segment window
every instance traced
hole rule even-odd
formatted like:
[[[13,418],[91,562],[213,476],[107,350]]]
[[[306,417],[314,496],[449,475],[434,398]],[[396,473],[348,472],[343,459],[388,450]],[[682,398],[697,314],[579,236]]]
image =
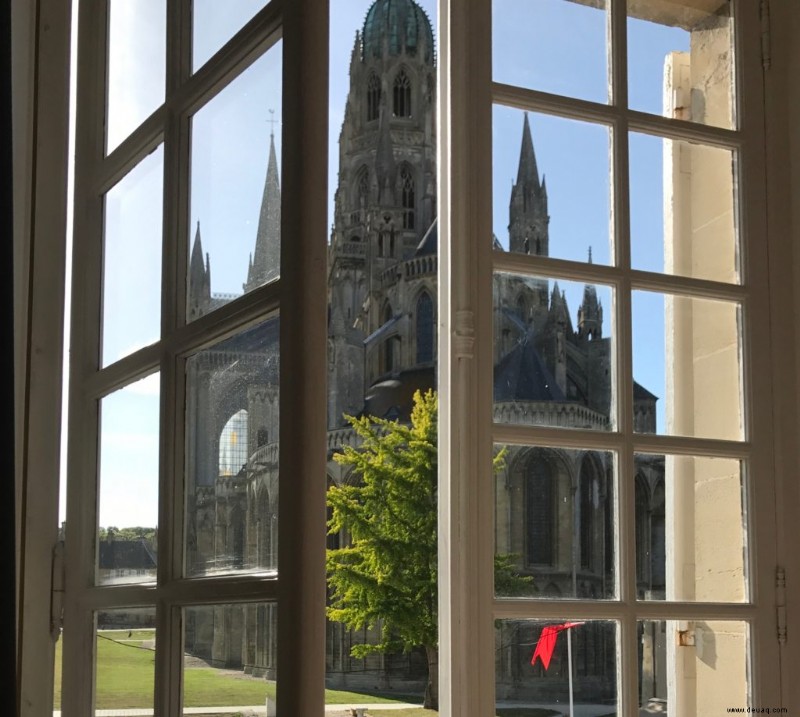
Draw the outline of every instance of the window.
[[[435,329],[433,319],[433,302],[430,295],[426,290],[419,297],[416,304],[416,321],[417,363],[419,364],[433,361],[434,355],[434,349]]]
[[[650,49],[645,3],[612,4],[551,1],[576,13],[599,12],[599,55],[579,83],[562,72],[575,48],[566,42],[538,58],[551,64],[538,77],[494,72],[491,43],[530,48],[530,39],[500,25],[514,13],[488,2],[448,3],[437,85],[446,98],[440,123],[450,134],[439,165],[439,260],[443,268],[436,316],[441,325],[441,529],[444,535],[440,590],[442,713],[491,714],[503,675],[523,675],[532,655],[518,643],[538,639],[543,625],[578,617],[593,624],[572,642],[578,676],[606,674],[609,696],[628,715],[649,699],[683,700],[668,711],[687,715],[711,712],[684,692],[662,693],[656,675],[693,649],[675,644],[676,629],[686,624],[686,640],[715,648],[717,676],[731,670],[724,638],[747,646],[736,668],[746,679],[727,681],[725,687],[748,685],[747,704],[795,704],[798,690],[789,667],[800,659],[775,606],[795,616],[797,599],[783,591],[780,568],[790,559],[788,528],[799,507],[791,470],[796,392],[795,330],[769,313],[793,305],[796,282],[791,215],[797,189],[784,165],[798,122],[783,102],[797,97],[787,46],[799,12],[792,2],[771,0],[772,30],[762,59],[758,4],[735,1],[737,90],[731,107],[700,101],[696,87],[675,84],[668,117],[652,107],[664,93],[663,59],[640,65],[636,53]],[[275,645],[265,639],[253,648],[281,675],[281,709],[293,714],[322,714],[322,559],[324,506],[309,477],[323,474],[324,458],[314,465],[313,451],[281,454],[282,467],[294,477],[281,488],[281,578],[258,573],[204,579],[201,596],[183,576],[184,499],[170,491],[184,478],[181,392],[187,359],[265,321],[280,303],[280,348],[292,409],[279,415],[281,445],[305,445],[325,398],[314,393],[325,351],[307,352],[291,325],[325,335],[324,300],[308,312],[325,278],[312,273],[324,260],[324,173],[314,174],[314,160],[327,152],[324,124],[305,132],[297,118],[324,118],[323,92],[302,91],[285,98],[276,157],[296,158],[280,181],[282,224],[298,230],[282,245],[281,276],[192,319],[185,292],[195,231],[188,209],[189,118],[275,44],[282,25],[282,56],[295,87],[325,75],[326,3],[287,3],[283,18],[269,6],[241,20],[246,30],[204,48],[164,53],[164,93],[108,139],[89,130],[105,101],[104,90],[81,81],[80,158],[76,185],[85,209],[77,218],[83,288],[75,289],[77,323],[100,315],[104,197],[152,159],[163,179],[158,272],[156,293],[144,297],[160,313],[155,335],[107,351],[100,326],[84,326],[73,356],[72,422],[87,434],[70,451],[71,484],[66,579],[64,716],[90,713],[96,630],[119,618],[117,598],[138,607],[141,621],[160,630],[153,698],[163,714],[180,713],[180,658],[211,620],[294,627]],[[62,261],[64,134],[66,79],[63,8],[21,4],[22,14],[43,10],[42,29],[21,22],[20,47],[38,61],[37,86],[19,85],[40,98],[22,113],[31,141],[15,168],[30,190],[32,173],[57,178],[58,192],[37,184],[33,202],[17,200],[35,225],[15,234],[34,261],[24,276],[36,305],[18,304],[27,373],[20,424],[38,440],[23,447],[21,548],[20,691],[26,717],[52,711],[48,589],[56,530],[57,433],[51,417],[61,357],[48,341],[60,332],[58,277]],[[487,480],[495,444],[610,454],[611,484],[602,531],[616,550],[605,554],[614,593],[603,601],[568,598],[557,584],[543,584],[548,600],[495,597],[491,581],[498,479]],[[592,284],[607,290],[604,337],[614,336],[609,424],[601,429],[597,409],[582,411],[582,429],[535,422],[508,424],[495,417],[492,390],[492,273],[523,277],[532,288]],[[547,120],[582,123],[583,149],[612,148],[598,200],[581,208],[604,216],[595,226],[609,237],[580,237],[584,246],[560,254],[557,238],[556,185],[539,140],[536,159],[547,174],[552,229],[535,250],[498,252],[488,246],[495,204],[485,187],[500,148],[491,146],[492,104],[533,115],[532,137]],[[158,429],[168,452],[156,465],[161,521],[158,580],[110,588],[92,584],[96,484],[100,402],[156,374],[145,387],[158,404]],[[663,377],[664,384],[696,377],[701,393],[672,393],[673,406],[639,379],[644,347],[667,334],[655,314],[684,327],[699,318],[694,338],[734,336],[725,374],[741,377],[724,421],[707,420],[705,391],[721,374],[685,346],[674,333],[659,353],[679,361]],[[689,526],[720,526],[737,581],[675,584],[671,553],[650,564],[653,594],[639,595],[638,558],[664,544],[696,559],[685,539]],[[665,264],[650,265],[646,226],[663,200],[687,208],[704,170],[717,196],[660,233]],[[82,2],[82,68],[104,77],[105,3]],[[710,247],[706,208],[736,218],[723,251],[711,251],[724,265],[682,253],[681,226],[691,228],[695,247]],[[689,184],[671,181],[647,198],[637,173],[655,156],[675,177],[691,166]],[[638,475],[649,485],[650,531],[638,530]],[[565,658],[557,654],[548,672],[537,664],[538,677],[566,676]],[[192,34],[184,18],[170,7],[169,32]],[[518,642],[497,651],[495,622]],[[729,24],[722,10],[702,26],[710,33]],[[671,78],[692,78],[677,56],[669,66]],[[263,198],[270,152],[267,147],[258,192]],[[575,370],[583,403],[590,383]],[[203,219],[202,260],[212,231]],[[649,82],[636,86],[638,70],[651,72]],[[596,247],[594,263],[584,261],[589,241]],[[642,662],[651,643],[653,672]],[[720,487],[724,505],[713,500],[712,487]],[[767,170],[779,179],[764,189]],[[763,134],[765,88],[768,134]],[[517,136],[523,118],[512,113]],[[245,649],[229,659],[250,660]],[[521,33],[536,25],[517,23]]]
[[[381,85],[379,77],[373,73],[369,77],[367,88],[366,98],[367,102],[367,122],[379,119],[379,112],[381,92]]]
[[[401,69],[395,77],[393,88],[393,113],[395,117],[402,118],[411,118],[411,82],[405,69]]]

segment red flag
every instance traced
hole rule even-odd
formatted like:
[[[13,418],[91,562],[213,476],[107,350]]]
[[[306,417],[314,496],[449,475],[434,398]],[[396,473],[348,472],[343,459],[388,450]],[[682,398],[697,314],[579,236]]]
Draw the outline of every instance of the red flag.
[[[534,665],[538,656],[541,660],[545,671],[548,669],[556,644],[558,634],[563,630],[585,624],[582,622],[568,622],[558,625],[553,625],[544,627],[531,659],[531,664]]]

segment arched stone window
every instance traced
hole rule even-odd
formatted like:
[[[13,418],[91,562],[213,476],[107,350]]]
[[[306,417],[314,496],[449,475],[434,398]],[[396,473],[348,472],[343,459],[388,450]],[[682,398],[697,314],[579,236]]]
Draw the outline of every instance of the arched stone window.
[[[597,474],[590,459],[586,458],[583,463],[580,476],[579,489],[580,527],[580,568],[592,571],[595,566],[594,560],[595,536],[595,516],[599,506],[599,486]]]
[[[381,85],[379,77],[375,73],[371,73],[367,85],[367,91],[366,95],[367,101],[367,121],[372,121],[378,119],[379,115],[380,98],[381,94]]]
[[[526,557],[528,564],[550,566],[554,564],[555,532],[555,477],[551,463],[545,457],[541,456],[530,461],[526,469],[525,484],[526,529],[525,536]]]
[[[401,189],[401,198],[403,210],[403,229],[415,229],[415,185],[413,175],[411,169],[407,165],[402,168],[400,175]]]
[[[219,475],[224,476],[237,475],[244,467],[247,461],[248,439],[248,414],[246,410],[240,410],[229,419],[220,434],[218,464]]]
[[[434,344],[433,302],[429,293],[426,291],[422,293],[417,301],[416,310],[416,319],[417,363],[424,363],[433,361]]]
[[[395,78],[393,92],[393,113],[395,117],[411,117],[411,82],[405,70],[401,69]]]

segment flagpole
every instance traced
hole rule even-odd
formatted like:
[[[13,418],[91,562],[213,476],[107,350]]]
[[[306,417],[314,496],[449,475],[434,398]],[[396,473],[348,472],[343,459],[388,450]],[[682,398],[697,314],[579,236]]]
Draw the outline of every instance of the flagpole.
[[[568,652],[568,665],[569,687],[569,713],[570,717],[574,717],[573,690],[573,682],[572,653],[571,634],[571,630],[567,628]]]

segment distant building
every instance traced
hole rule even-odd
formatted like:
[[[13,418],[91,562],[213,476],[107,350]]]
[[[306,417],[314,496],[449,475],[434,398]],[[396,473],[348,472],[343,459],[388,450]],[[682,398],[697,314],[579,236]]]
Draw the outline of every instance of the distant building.
[[[437,278],[435,48],[430,20],[412,0],[375,0],[355,38],[350,64],[350,86],[339,142],[339,171],[329,249],[328,406],[328,456],[358,441],[343,416],[366,414],[407,421],[415,390],[436,387]],[[187,365],[188,448],[194,485],[189,497],[189,572],[277,568],[278,462],[278,319],[253,328],[194,356]],[[611,406],[611,341],[604,333],[604,308],[593,285],[586,285],[574,317],[557,282],[498,274],[494,282],[494,409],[496,422],[609,430]],[[511,447],[496,482],[496,552],[514,554],[519,572],[534,577],[533,594],[542,597],[612,597],[614,590],[614,467],[609,453]],[[245,607],[244,613],[215,607],[212,618],[187,625],[187,647],[217,664],[240,666],[255,674],[275,676],[274,631],[277,617],[273,606]],[[539,172],[528,116],[522,126],[518,173],[510,196],[508,251],[549,256],[550,245],[547,185]],[[420,685],[427,668],[423,654],[350,658],[350,646],[371,638],[331,622],[328,627],[327,663],[330,686]],[[658,458],[640,466],[636,481],[637,527],[640,535],[637,570],[640,597],[664,597],[664,462]],[[547,673],[529,665],[532,644],[541,627],[522,622],[504,624],[497,637],[498,690],[502,696],[555,694],[566,679],[565,667],[556,661]],[[613,631],[595,624],[575,633],[577,652],[575,694],[580,698],[609,699],[615,694],[616,654]],[[247,270],[246,291],[277,276],[280,241],[280,186],[274,144],[271,140],[255,250]],[[189,315],[196,319],[228,299],[210,294],[211,259],[203,254],[199,225],[191,251]],[[635,427],[642,432],[656,431],[656,396],[634,384]],[[331,459],[328,466],[327,485],[347,483],[357,478]],[[653,664],[664,642],[642,634]],[[329,548],[349,539],[343,535],[329,537]],[[642,677],[656,691],[654,673]],[[486,237],[502,252],[498,238]]]

